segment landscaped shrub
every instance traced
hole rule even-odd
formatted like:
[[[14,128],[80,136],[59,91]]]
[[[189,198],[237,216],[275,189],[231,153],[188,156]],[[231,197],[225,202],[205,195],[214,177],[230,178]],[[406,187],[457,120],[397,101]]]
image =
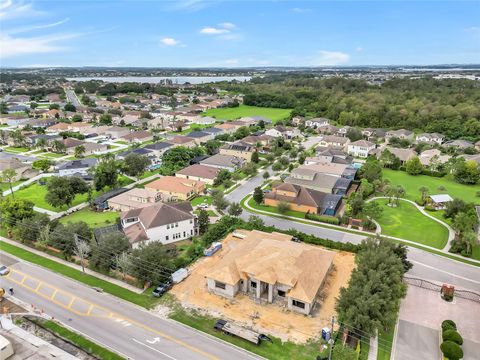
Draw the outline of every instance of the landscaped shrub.
[[[305,216],[305,218],[310,220],[328,223],[338,225],[340,222],[338,218],[329,216],[325,216],[314,214],[306,213]]]
[[[443,333],[444,331],[452,329],[455,330],[457,329],[456,324],[453,320],[448,320],[450,319],[443,321],[441,327],[442,325],[442,329]]]
[[[415,198],[415,203],[420,206],[424,206],[425,202],[425,201],[419,198],[417,198],[416,200]]]
[[[456,330],[452,329],[447,329],[449,330],[444,330],[442,336],[443,341],[452,341],[458,344],[458,345],[462,345],[463,343],[463,339],[462,337]]]
[[[440,348],[443,354],[447,359],[452,360],[458,360],[463,358],[463,351],[461,347],[459,345],[452,341],[445,341],[441,344]]]
[[[430,211],[436,211],[436,208],[435,207],[430,205],[426,205],[424,208],[425,210]]]

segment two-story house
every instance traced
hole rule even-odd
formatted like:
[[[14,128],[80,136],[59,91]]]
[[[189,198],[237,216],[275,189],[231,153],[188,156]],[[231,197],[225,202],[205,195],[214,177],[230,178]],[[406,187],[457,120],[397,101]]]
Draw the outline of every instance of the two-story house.
[[[203,193],[205,188],[205,182],[172,176],[164,176],[159,179],[145,185],[144,189],[155,191],[161,193],[164,201],[178,201],[176,200],[184,201],[189,199],[196,195]]]
[[[358,140],[356,141],[348,144],[347,147],[347,153],[355,157],[359,157],[364,158],[368,157],[368,156],[372,150],[376,148],[376,147],[375,143],[370,142],[366,140]]]
[[[240,140],[236,142],[229,144],[225,144],[219,148],[219,154],[226,155],[235,156],[235,157],[244,159],[248,162],[250,162],[253,154],[256,150],[254,147]]]

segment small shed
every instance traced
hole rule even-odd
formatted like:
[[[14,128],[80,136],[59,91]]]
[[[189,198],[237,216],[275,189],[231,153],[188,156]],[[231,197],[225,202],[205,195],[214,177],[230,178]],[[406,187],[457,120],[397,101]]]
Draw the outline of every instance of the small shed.
[[[441,209],[445,208],[446,204],[449,202],[453,201],[453,199],[450,195],[446,194],[438,194],[436,195],[430,195],[429,197],[431,201],[432,206],[433,206],[437,209]]]

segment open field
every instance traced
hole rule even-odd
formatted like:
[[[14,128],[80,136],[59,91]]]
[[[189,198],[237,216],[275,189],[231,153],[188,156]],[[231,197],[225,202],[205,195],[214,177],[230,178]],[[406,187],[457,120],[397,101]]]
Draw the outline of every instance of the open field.
[[[429,188],[429,194],[437,194],[448,193],[453,198],[459,198],[465,201],[480,204],[480,197],[476,197],[476,193],[480,190],[480,185],[468,185],[460,184],[449,178],[450,177],[437,178],[424,175],[412,176],[405,172],[387,169],[383,169],[384,178],[389,179],[392,184],[404,186],[406,193],[406,198],[413,200],[420,198],[419,188],[423,186]],[[438,190],[442,185],[446,190]]]
[[[190,276],[179,284],[175,285],[170,292],[185,308],[193,309],[210,316],[227,318],[244,325],[253,328],[262,333],[270,334],[284,341],[291,341],[303,344],[310,340],[318,337],[323,327],[328,326],[330,317],[335,314],[335,299],[339,296],[340,287],[346,287],[354,266],[354,254],[345,252],[337,252],[334,258],[334,271],[327,276],[319,304],[310,317],[290,311],[278,304],[256,304],[248,295],[237,294],[234,299],[227,299],[208,292],[205,278],[229,252],[231,248],[235,247],[235,238],[228,237],[222,242],[223,248],[214,255],[200,259],[189,268]]]
[[[37,207],[57,212],[66,210],[69,208],[66,206],[60,208],[56,208],[52,206],[45,201],[45,197],[47,193],[47,189],[46,185],[42,186],[37,183],[32,184],[19,190],[14,192],[14,196],[17,198],[20,198],[32,201]],[[87,201],[88,195],[87,193],[76,196],[73,201],[71,205],[72,207],[77,205],[83,202]],[[95,191],[93,197],[99,196]]]
[[[219,119],[232,120],[237,119],[242,117],[253,116],[263,116],[270,119],[274,122],[288,118],[290,115],[291,109],[268,108],[252,106],[244,105],[240,105],[239,107],[233,108],[226,108],[210,109],[202,114],[206,116],[211,116]]]
[[[82,221],[86,223],[92,228],[96,228],[115,224],[116,220],[119,218],[119,212],[106,211],[100,212],[96,212],[89,209],[83,209],[73,213],[61,218],[59,221],[64,224],[71,222],[78,222]]]
[[[421,213],[411,204],[405,201],[399,201],[399,207],[387,207],[388,199],[379,199],[374,202],[382,204],[383,212],[380,218],[376,219],[379,223],[382,229],[382,234],[409,240],[422,244],[441,249],[446,245],[448,238],[448,229],[444,226],[425,216]]]

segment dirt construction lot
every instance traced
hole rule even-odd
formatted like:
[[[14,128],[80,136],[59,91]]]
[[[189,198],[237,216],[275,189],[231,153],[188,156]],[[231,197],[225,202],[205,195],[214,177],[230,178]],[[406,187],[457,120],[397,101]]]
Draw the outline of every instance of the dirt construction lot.
[[[284,307],[274,304],[257,305],[248,296],[239,294],[232,300],[208,293],[205,276],[215,267],[227,250],[224,248],[211,257],[202,258],[189,268],[190,276],[171,290],[171,294],[175,296],[185,308],[195,309],[213,316],[229,319],[263,333],[269,334],[280,338],[284,341],[288,340],[302,343],[313,337],[317,337],[321,332],[322,327],[329,326],[331,316],[335,314],[334,306],[341,287],[346,287],[354,266],[354,255],[346,252],[337,252],[334,258],[334,269],[328,277],[317,304],[311,316],[302,315],[288,310]]]

